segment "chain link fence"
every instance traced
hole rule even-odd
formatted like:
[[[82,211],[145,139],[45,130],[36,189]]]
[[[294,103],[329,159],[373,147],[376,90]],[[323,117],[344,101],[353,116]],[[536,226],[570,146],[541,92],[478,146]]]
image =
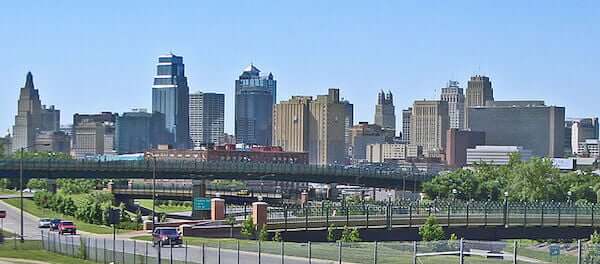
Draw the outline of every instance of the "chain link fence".
[[[144,264],[148,263],[207,264],[235,263],[262,264],[303,264],[366,263],[383,264],[392,263],[421,264],[448,263],[471,264],[496,263],[544,263],[577,264],[600,264],[600,244],[582,243],[578,241],[557,243],[524,241],[518,243],[513,241],[489,241],[451,240],[424,242],[355,242],[351,243],[333,242],[300,243],[244,240],[207,240],[202,243],[186,244],[179,246],[153,246],[151,242],[131,240],[126,240],[89,236],[66,236],[51,232],[42,232],[41,248],[51,252],[92,261],[98,263],[125,263]],[[4,241],[5,246],[15,245],[15,249],[20,249],[18,240],[10,238]]]

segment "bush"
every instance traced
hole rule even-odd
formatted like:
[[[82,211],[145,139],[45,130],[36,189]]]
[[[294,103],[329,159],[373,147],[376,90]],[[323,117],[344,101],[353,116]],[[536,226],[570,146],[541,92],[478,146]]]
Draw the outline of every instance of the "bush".
[[[333,224],[332,224],[328,227],[327,232],[327,241],[328,241],[332,242],[336,240],[335,237],[335,229]]]
[[[282,240],[282,239],[281,235],[279,231],[277,231],[276,233],[275,231],[274,237],[273,235],[272,241],[277,242],[281,242]]]
[[[259,230],[257,239],[260,241],[267,241],[268,239],[268,233],[265,225],[263,225]]]
[[[245,220],[243,221],[240,232],[241,237],[248,239],[249,239],[253,238],[254,234],[254,225],[253,220],[251,216],[250,216]]]
[[[425,224],[420,227],[419,228],[419,234],[421,237],[423,241],[432,241],[443,240],[445,235],[443,229],[437,222],[436,218],[433,215],[428,217],[425,223]]]

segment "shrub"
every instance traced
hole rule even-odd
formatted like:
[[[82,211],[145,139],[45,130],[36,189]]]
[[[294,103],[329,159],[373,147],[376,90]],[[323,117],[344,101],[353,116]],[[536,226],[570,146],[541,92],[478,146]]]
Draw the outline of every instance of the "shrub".
[[[423,241],[435,241],[444,239],[444,233],[443,229],[437,222],[436,218],[433,215],[428,217],[425,223],[425,224],[420,227],[419,228],[419,234],[421,237]]]
[[[253,220],[251,216],[250,216],[245,220],[243,222],[241,228],[240,234],[243,238],[250,239],[254,236],[254,225]]]

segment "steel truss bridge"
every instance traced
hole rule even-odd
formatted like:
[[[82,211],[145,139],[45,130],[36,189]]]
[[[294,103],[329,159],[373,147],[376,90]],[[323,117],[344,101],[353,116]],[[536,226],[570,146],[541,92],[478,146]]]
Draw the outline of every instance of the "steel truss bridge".
[[[296,182],[330,183],[357,185],[372,187],[399,188],[406,190],[418,190],[421,183],[432,178],[435,174],[415,171],[385,171],[356,168],[346,168],[342,166],[262,163],[224,161],[196,161],[180,160],[174,161],[156,160],[126,161],[96,161],[74,160],[49,160],[24,160],[22,164],[23,174],[25,178],[44,178],[53,179],[57,178],[120,179],[151,179],[155,171],[157,179],[209,179],[270,180]],[[0,178],[18,178],[20,174],[21,160],[0,160]]]

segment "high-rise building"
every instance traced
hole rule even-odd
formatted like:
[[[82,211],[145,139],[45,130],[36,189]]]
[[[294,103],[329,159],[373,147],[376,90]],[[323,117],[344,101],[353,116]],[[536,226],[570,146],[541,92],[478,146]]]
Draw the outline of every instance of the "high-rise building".
[[[539,101],[534,101],[522,102],[518,101],[513,103],[503,101],[490,103],[486,106],[473,107],[469,108],[469,119],[470,129],[474,131],[485,131],[486,145],[513,146],[521,146],[526,149],[531,150],[534,156],[561,157],[564,155],[565,107],[545,106]]]
[[[379,92],[378,97],[375,114],[374,123],[379,126],[383,128],[386,134],[387,140],[391,142],[395,136],[396,119],[395,114],[395,109],[393,101],[393,96],[390,90],[385,94],[383,90]]]
[[[410,143],[410,130],[412,111],[412,107],[410,107],[407,109],[402,110],[402,140],[407,143]]]
[[[171,135],[168,139],[168,142],[159,142],[163,144],[171,144],[176,148],[183,149],[188,148],[190,142],[189,137],[189,116],[188,112],[189,102],[189,90],[183,62],[183,57],[170,54],[159,56],[157,67],[157,73],[154,77],[152,100],[152,111],[163,114],[165,119],[165,127]]]
[[[261,76],[258,68],[252,64],[244,69],[238,80],[235,81],[235,135],[238,143],[242,143],[262,145],[271,145],[272,135],[272,118],[273,106],[276,102],[276,82],[271,72],[266,76]]]
[[[570,119],[571,126],[571,130],[568,134],[571,140],[571,144],[570,149],[572,150],[572,154],[578,154],[579,144],[584,141],[588,139],[599,139],[599,131],[598,120],[597,116],[592,118],[580,118]],[[567,133],[567,131],[564,132]]]
[[[422,100],[424,101],[415,101],[412,110],[411,121],[410,144],[419,145],[423,147],[423,153],[425,157],[436,158],[442,158],[446,144],[446,132],[449,127],[448,104],[446,101]]]
[[[70,154],[71,148],[71,142],[70,138],[67,134],[62,131],[41,131],[36,137],[35,142],[37,151],[52,152],[59,152],[67,154]]]
[[[73,157],[79,159],[107,154],[115,154],[115,124],[118,114],[114,114],[110,112],[103,112],[99,114],[75,114],[73,118],[72,139],[72,145],[71,152]]]
[[[417,159],[422,157],[422,147],[417,145],[407,144],[369,144],[366,148],[366,158],[369,163],[381,163],[393,161],[412,159]]]
[[[465,98],[463,93],[463,89],[459,87],[459,83],[456,81],[449,81],[447,87],[442,88],[441,96],[441,100],[448,102],[448,107],[450,123],[450,128],[455,128],[459,129],[463,128],[464,124]]]
[[[364,160],[368,157],[366,155],[367,145],[374,144],[380,144],[385,143],[386,139],[386,134],[383,128],[376,124],[368,124],[368,122],[359,122],[359,124],[352,127],[351,131],[352,135],[351,144],[352,155],[352,159],[356,161]]]
[[[286,151],[299,152],[309,152],[309,162],[312,164],[340,164],[344,162],[346,156],[345,151],[344,137],[345,133],[345,115],[346,117],[345,105],[340,101],[338,89],[329,89],[328,95],[318,95],[316,100],[309,96],[293,96],[290,100],[281,102],[274,107],[273,116],[273,145],[280,146]]]
[[[47,108],[46,105],[42,105],[41,114],[41,131],[59,131],[60,129],[60,110],[56,109],[54,105],[52,105]]]
[[[12,152],[18,151],[22,148],[29,148],[29,150],[35,150],[35,139],[36,135],[40,130],[42,125],[41,108],[41,102],[39,98],[39,94],[37,89],[35,89],[31,72],[28,72],[26,78],[25,86],[20,89],[20,93],[18,101],[18,109],[13,128],[12,148]]]
[[[151,149],[153,145],[151,140],[152,138],[151,134],[152,130],[152,114],[148,113],[145,109],[132,109],[132,112],[126,112],[116,118],[115,143],[115,149],[118,154],[139,153]]]
[[[190,123],[190,136],[193,148],[197,148],[207,144],[219,144],[223,143],[224,138],[224,94],[198,92],[196,93],[190,94],[189,111],[190,115],[189,119]]]
[[[350,158],[352,154],[351,151],[351,138],[352,134],[351,129],[353,125],[353,104],[348,101],[349,100],[343,100],[342,98],[341,102],[344,106],[345,111],[344,126],[345,132],[344,136],[345,144],[345,154]]]
[[[494,101],[493,91],[492,84],[488,76],[476,75],[471,77],[468,83],[466,91],[465,102],[464,106],[465,108],[464,115],[465,113],[465,128],[469,128],[468,109],[470,107],[485,106],[488,101]]]

